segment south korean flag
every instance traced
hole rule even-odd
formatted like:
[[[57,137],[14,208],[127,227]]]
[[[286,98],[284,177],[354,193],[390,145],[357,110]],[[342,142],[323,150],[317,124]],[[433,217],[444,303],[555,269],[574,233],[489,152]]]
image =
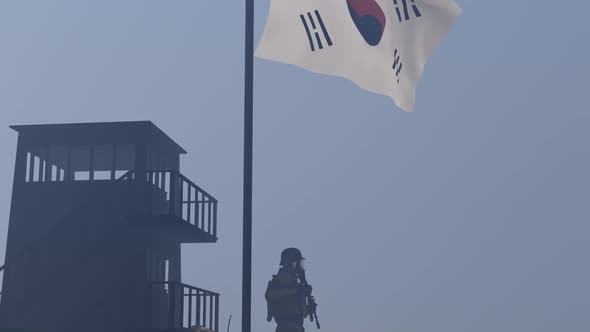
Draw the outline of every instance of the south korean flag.
[[[333,75],[347,78],[366,90],[390,96],[400,108],[406,111],[412,111],[415,103],[416,88],[428,58],[434,49],[449,31],[461,10],[453,0],[271,0],[269,16],[260,42],[256,51],[256,57],[292,64],[317,73]]]

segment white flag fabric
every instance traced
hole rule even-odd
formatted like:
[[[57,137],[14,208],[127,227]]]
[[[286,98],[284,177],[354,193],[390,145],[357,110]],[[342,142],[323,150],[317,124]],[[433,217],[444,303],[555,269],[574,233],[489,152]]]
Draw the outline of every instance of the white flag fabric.
[[[454,0],[271,0],[269,14],[263,34],[255,55],[261,58],[292,64],[313,72],[339,76],[349,79],[365,90],[390,96],[400,108],[406,111],[412,111],[415,103],[416,88],[428,58],[437,45],[449,31],[461,10]]]

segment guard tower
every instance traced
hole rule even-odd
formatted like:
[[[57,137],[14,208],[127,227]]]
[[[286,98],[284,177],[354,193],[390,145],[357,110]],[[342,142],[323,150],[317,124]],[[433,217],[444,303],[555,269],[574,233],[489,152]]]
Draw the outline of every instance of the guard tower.
[[[41,332],[86,331],[178,331],[193,326],[205,326],[218,331],[219,294],[181,283],[181,243],[215,243],[217,239],[217,200],[180,173],[180,155],[187,153],[169,137],[149,121],[129,122],[35,125],[11,126],[18,134],[18,139],[6,253],[0,302],[0,328],[23,328]]]

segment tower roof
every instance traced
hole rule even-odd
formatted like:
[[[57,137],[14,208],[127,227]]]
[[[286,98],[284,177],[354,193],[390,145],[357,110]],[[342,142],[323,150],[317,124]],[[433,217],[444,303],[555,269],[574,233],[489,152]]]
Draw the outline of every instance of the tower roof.
[[[19,133],[19,140],[24,140],[27,144],[36,145],[90,145],[113,144],[146,144],[154,149],[172,152],[179,154],[186,154],[186,151],[166,134],[150,121],[126,121],[122,122],[69,123],[61,124],[12,125],[11,128]]]

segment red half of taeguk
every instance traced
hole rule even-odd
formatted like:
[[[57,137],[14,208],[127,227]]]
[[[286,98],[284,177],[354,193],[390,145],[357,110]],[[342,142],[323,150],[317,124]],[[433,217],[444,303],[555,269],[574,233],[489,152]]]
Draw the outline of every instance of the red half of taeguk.
[[[386,17],[383,11],[379,5],[375,0],[347,0],[347,3],[350,14],[358,30],[368,44],[374,46],[378,45],[383,35],[386,22]]]

